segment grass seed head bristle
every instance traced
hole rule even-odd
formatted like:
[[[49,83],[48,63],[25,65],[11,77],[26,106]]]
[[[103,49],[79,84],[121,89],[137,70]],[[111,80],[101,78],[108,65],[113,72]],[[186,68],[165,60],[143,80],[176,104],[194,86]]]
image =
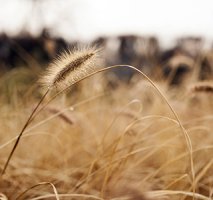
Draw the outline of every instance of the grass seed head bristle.
[[[191,87],[191,90],[194,92],[198,92],[209,93],[213,93],[213,82],[199,82],[201,83],[196,83],[195,85]]]
[[[47,71],[45,75],[41,78],[40,82],[46,87],[52,88],[54,87],[62,89],[67,86],[73,84],[84,77],[90,73],[94,71],[95,67],[97,67],[99,58],[99,49],[91,48],[86,48],[84,49],[76,49],[72,51],[70,50],[66,52],[61,54],[47,69]]]

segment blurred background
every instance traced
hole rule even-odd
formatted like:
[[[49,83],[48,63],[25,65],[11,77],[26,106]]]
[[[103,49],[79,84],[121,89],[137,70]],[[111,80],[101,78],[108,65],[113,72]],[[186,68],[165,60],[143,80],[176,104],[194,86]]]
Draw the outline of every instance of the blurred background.
[[[159,79],[171,77],[169,79],[172,84],[177,84],[181,82],[182,77],[192,71],[196,74],[196,78],[200,80],[212,79],[213,63],[213,2],[210,0],[182,0],[174,1],[164,0],[160,1],[148,0],[70,0],[0,0],[0,68],[1,74],[9,70],[19,66],[24,66],[37,65],[44,66],[54,58],[59,53],[64,49],[71,48],[79,44],[95,44],[103,48],[103,55],[105,59],[105,65],[122,64],[130,64],[136,66],[149,75]],[[130,70],[115,72],[115,74],[122,79],[129,82],[133,74]]]

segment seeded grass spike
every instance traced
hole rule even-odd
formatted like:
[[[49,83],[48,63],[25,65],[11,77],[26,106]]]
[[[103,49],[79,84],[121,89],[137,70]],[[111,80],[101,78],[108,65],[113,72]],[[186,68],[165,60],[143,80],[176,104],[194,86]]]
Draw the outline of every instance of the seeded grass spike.
[[[80,49],[80,48],[72,50],[73,51],[69,50],[61,55],[48,67],[45,75],[41,77],[40,83],[44,86],[49,88],[53,88],[54,87],[61,90],[65,88],[67,86],[72,84],[76,82],[85,76],[94,71],[95,68],[98,61],[99,49],[95,49],[94,47],[92,48],[88,48]]]
[[[213,93],[213,80],[212,82],[208,81],[210,82],[205,81],[207,82],[199,82],[195,84],[191,87],[191,91],[196,92],[212,93]]]
[[[86,76],[94,71],[98,60],[98,55],[99,49],[94,48],[87,48],[81,49],[79,48],[72,51],[70,50],[64,53],[48,67],[45,75],[41,77],[40,82],[43,86],[47,87],[46,91],[37,104],[26,121],[18,136],[12,149],[2,170],[1,174],[2,176],[5,172],[14,153],[24,132],[29,125],[33,120],[37,114],[36,112],[45,98],[48,94],[51,89],[56,88],[62,91],[66,87],[75,83]]]

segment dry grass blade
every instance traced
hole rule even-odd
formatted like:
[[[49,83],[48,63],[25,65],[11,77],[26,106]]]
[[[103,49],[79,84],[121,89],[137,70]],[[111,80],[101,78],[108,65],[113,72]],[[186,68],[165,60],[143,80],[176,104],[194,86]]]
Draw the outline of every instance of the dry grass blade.
[[[181,191],[165,190],[155,190],[157,191],[152,191],[147,193],[147,195],[153,198],[161,197],[165,197],[169,195],[182,195],[190,197],[193,197],[197,199],[204,200],[211,200],[210,198],[200,194],[196,193]]]
[[[63,120],[65,122],[71,125],[75,124],[74,123],[73,119],[72,119],[64,113],[59,110],[59,109],[51,107],[48,107],[47,109],[50,113],[54,114],[58,114],[56,115]]]
[[[43,182],[38,184],[37,184],[29,188],[23,192],[17,197],[16,196],[16,200],[18,200],[19,199],[29,191],[33,189],[42,185],[50,185],[53,189],[54,193],[55,194],[51,196],[56,198],[56,200],[60,200],[59,195],[55,186],[50,182]]]

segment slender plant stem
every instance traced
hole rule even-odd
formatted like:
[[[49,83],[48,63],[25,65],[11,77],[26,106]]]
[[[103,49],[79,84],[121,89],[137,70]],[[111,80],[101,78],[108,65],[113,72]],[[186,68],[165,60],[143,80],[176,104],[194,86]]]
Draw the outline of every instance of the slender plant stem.
[[[18,136],[14,145],[9,155],[7,160],[1,173],[2,176],[5,173],[11,159],[16,149],[23,134],[25,130],[30,123],[31,121],[32,123],[32,118],[33,118],[35,113],[39,107],[41,103],[42,103],[44,99],[47,95],[49,93],[50,89],[48,87],[48,89],[42,97],[32,112],[27,120]]]

